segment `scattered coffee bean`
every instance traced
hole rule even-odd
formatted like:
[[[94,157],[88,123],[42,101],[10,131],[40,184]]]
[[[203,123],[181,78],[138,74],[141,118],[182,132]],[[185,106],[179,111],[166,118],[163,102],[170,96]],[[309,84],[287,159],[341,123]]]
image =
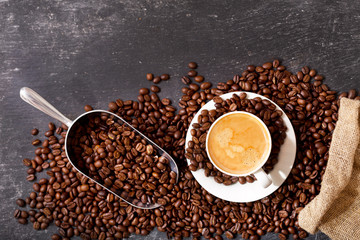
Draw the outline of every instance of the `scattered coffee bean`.
[[[200,75],[198,75],[194,77],[194,80],[199,83],[200,83],[204,81],[204,77]]]
[[[27,158],[25,158],[24,160],[23,158],[23,163],[24,165],[29,167],[30,166],[32,165],[31,160]]]
[[[197,76],[197,72],[194,70],[190,70],[188,73],[189,78],[190,77],[194,77]]]
[[[85,104],[84,109],[86,112],[91,111],[93,110],[92,106],[88,105],[86,105]]]
[[[148,73],[146,76],[146,78],[148,81],[152,81],[154,79],[154,75],[152,73]]]
[[[114,102],[110,102],[108,105],[108,108],[112,111],[116,111],[118,109],[118,105]]]
[[[25,178],[29,181],[34,181],[36,178],[34,174],[31,174],[29,175]]]
[[[181,79],[182,83],[187,84],[185,85],[189,85],[191,82],[190,78],[186,77],[188,76],[183,76]]]
[[[19,217],[20,219],[21,214],[21,210],[16,209],[14,213],[14,217],[18,219]]]
[[[35,128],[31,130],[31,134],[35,136],[36,135],[40,132],[39,131],[37,128]]]
[[[53,122],[49,122],[48,125],[49,130],[51,131],[55,131],[56,128],[54,123]]]
[[[165,81],[169,79],[170,79],[170,78],[169,74],[163,74],[160,76],[161,80]]]
[[[22,199],[18,199],[17,198],[16,203],[19,207],[24,207],[26,204],[24,200]]]
[[[36,139],[32,141],[32,145],[36,146],[40,144],[42,142],[38,139]]]
[[[204,90],[208,89],[213,85],[209,82],[203,82],[200,86],[201,89]]]
[[[139,91],[140,96],[141,95],[145,95],[149,94],[149,89],[145,88],[141,88]]]
[[[196,69],[198,65],[196,64],[198,63],[193,62],[189,62],[188,67],[191,69]]]
[[[160,92],[160,88],[157,86],[154,85],[150,87],[150,90],[155,93],[156,93]]]
[[[158,77],[154,77],[153,82],[155,84],[156,84],[160,83],[162,79],[161,78],[157,76]]]
[[[19,218],[18,221],[19,223],[24,225],[28,223],[27,219],[23,218]]]

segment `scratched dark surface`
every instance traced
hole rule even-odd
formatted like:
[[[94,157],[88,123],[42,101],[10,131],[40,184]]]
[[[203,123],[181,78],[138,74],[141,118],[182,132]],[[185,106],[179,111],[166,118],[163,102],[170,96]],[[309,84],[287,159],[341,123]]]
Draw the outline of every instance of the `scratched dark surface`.
[[[339,1],[282,1],[222,1],[212,0],[138,1],[134,0],[120,1],[95,0],[91,1],[36,1],[32,0],[22,1],[0,0],[0,152],[0,239],[48,239],[57,229],[53,226],[45,231],[35,231],[30,224],[23,226],[17,223],[13,216],[16,198],[26,198],[32,189],[32,184],[26,181],[26,167],[22,165],[22,158],[33,156],[34,147],[30,144],[33,139],[29,131],[34,127],[40,128],[42,135],[51,119],[19,99],[19,89],[24,86],[32,87],[66,115],[73,118],[82,113],[84,104],[90,104],[99,109],[106,109],[109,101],[119,98],[134,99],[140,87],[152,85],[144,79],[147,72],[171,74],[172,80],[160,84],[162,97],[169,97],[175,101],[180,98],[181,76],[187,72],[187,63],[192,59],[200,64],[199,71],[212,83],[227,80],[250,64],[260,64],[278,57],[290,70],[297,71],[304,65],[313,67],[326,77],[326,83],[334,90],[347,91],[353,88],[360,89],[360,4],[359,0]],[[165,234],[154,231],[147,237],[132,236],[131,239],[167,239]],[[325,234],[320,233],[307,239],[328,239]],[[276,234],[268,234],[262,239],[276,239]]]

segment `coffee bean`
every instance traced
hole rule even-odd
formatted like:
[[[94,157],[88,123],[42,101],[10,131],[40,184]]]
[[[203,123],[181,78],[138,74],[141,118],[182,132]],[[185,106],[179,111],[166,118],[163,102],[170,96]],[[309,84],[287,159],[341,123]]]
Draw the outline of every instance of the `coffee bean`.
[[[92,106],[88,105],[86,105],[85,104],[84,109],[86,112],[91,111],[93,110]]]
[[[317,75],[313,78],[317,81],[322,81],[323,80],[323,76],[319,75]]]
[[[189,88],[195,92],[198,91],[200,87],[198,87],[200,86],[194,83],[193,83],[189,85]]]
[[[24,160],[23,158],[23,163],[24,165],[29,167],[30,165],[31,167],[31,163],[32,164],[30,159],[26,158]]]
[[[35,128],[31,130],[31,134],[35,136],[36,135],[40,132],[39,131],[37,128]]]
[[[56,128],[54,123],[50,122],[49,121],[48,126],[49,130],[51,131],[55,131]]]
[[[150,90],[155,93],[156,93],[160,92],[160,88],[157,86],[154,85],[150,87]]]
[[[154,77],[153,82],[155,84],[156,84],[160,83],[162,79],[161,78],[157,76],[158,77]]]
[[[54,135],[54,131],[52,130],[48,130],[50,131],[46,131],[44,135],[47,137],[49,137],[53,135]]]
[[[199,221],[200,217],[200,215],[198,214],[194,214],[192,218],[192,220],[195,224],[196,223]]]
[[[204,81],[204,77],[200,75],[198,75],[194,77],[194,80],[199,83],[200,83]]]
[[[19,218],[18,221],[19,223],[24,225],[28,223],[27,219],[23,218]]]
[[[279,211],[279,214],[280,218],[284,218],[288,217],[288,212],[284,210],[280,210],[282,211]]]
[[[148,73],[146,74],[146,78],[148,81],[152,81],[154,79],[154,75],[152,73]]]
[[[190,77],[189,79],[187,76],[183,76],[181,79],[182,83],[186,84],[187,85],[191,83]]]
[[[116,111],[118,109],[118,105],[114,102],[110,102],[108,105],[108,108],[112,111]]]
[[[190,77],[194,77],[197,76],[197,72],[194,70],[190,70],[187,75]]]
[[[14,213],[14,217],[16,218],[20,218],[21,215],[21,211],[17,209],[16,209]]]
[[[36,146],[40,144],[42,142],[38,139],[36,139],[32,141],[32,145]]]
[[[162,78],[160,79],[164,81],[170,79],[170,78],[169,74],[163,74],[159,77]]]
[[[40,223],[36,221],[36,222],[33,223],[33,227],[35,230],[39,230],[40,228]]]
[[[29,175],[25,178],[29,181],[34,181],[36,178],[34,174],[31,174]]]
[[[265,69],[271,69],[273,66],[274,65],[270,62],[266,62],[268,63],[265,63],[261,66]]]
[[[272,64],[274,68],[277,68],[278,67],[280,63],[279,60],[275,59],[275,61],[274,59]]]
[[[349,99],[354,99],[356,96],[356,90],[355,89],[351,89],[350,91],[349,89],[348,96]]]
[[[233,233],[229,232],[231,231],[226,231],[225,234],[226,238],[231,239],[235,238],[234,237]]]
[[[19,207],[25,207],[26,204],[24,200],[22,199],[18,199],[17,198],[16,203]]]
[[[139,91],[140,96],[141,95],[145,95],[149,94],[149,89],[145,88],[141,88]]]
[[[197,67],[197,63],[193,62],[190,62],[188,65],[189,68],[192,69],[196,69]]]
[[[200,86],[201,89],[204,90],[209,89],[210,88],[212,84],[209,82],[203,82]]]

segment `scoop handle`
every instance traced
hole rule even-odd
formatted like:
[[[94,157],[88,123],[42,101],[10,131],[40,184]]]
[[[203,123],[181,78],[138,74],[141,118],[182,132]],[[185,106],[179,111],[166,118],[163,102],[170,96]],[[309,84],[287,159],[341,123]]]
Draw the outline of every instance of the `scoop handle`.
[[[27,87],[24,87],[20,89],[20,96],[23,100],[39,110],[63,123],[69,127],[73,124],[71,120],[67,118],[62,114],[54,107],[37,93],[33,90]]]

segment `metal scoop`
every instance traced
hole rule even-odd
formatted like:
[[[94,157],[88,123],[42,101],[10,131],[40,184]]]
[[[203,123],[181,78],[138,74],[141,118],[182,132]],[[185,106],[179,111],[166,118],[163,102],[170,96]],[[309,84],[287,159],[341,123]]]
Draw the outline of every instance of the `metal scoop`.
[[[65,140],[65,151],[68,159],[74,168],[85,176],[98,184],[131,205],[138,208],[145,209],[151,209],[159,207],[161,204],[148,202],[149,203],[144,203],[137,199],[132,197],[126,192],[119,189],[105,187],[104,181],[100,178],[97,181],[88,176],[89,170],[84,166],[83,162],[79,157],[79,147],[77,145],[78,138],[76,138],[79,131],[78,130],[88,122],[89,118],[99,117],[105,115],[120,124],[128,127],[132,129],[132,131],[141,136],[147,143],[152,145],[156,150],[159,158],[161,156],[169,160],[171,170],[177,174],[176,178],[176,182],[178,181],[179,171],[176,163],[171,156],[156,144],[133,127],[120,117],[113,113],[103,110],[95,110],[84,113],[78,117],[73,122],[62,114],[43,98],[30,88],[24,87],[20,91],[20,97],[26,102],[48,115],[58,120],[68,126],[68,129]]]

